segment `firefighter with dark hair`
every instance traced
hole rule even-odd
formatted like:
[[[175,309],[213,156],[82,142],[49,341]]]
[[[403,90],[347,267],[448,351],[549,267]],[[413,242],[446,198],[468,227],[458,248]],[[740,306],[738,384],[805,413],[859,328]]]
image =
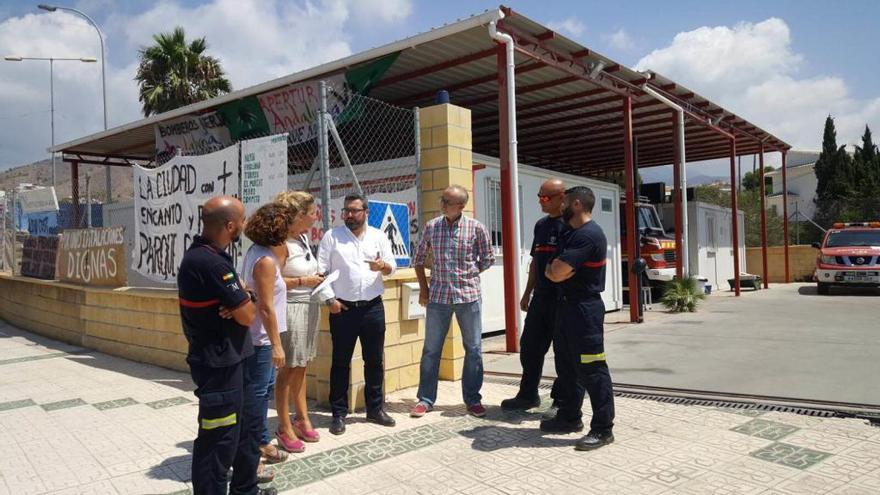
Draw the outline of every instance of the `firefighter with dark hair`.
[[[568,225],[560,243],[558,256],[546,267],[545,276],[558,285],[558,300],[553,349],[560,354],[558,361],[558,386],[561,397],[560,409],[555,417],[541,422],[541,431],[567,434],[583,430],[581,410],[585,392],[589,394],[592,415],[589,433],[575,444],[576,450],[592,450],[613,442],[614,401],[611,377],[606,360],[603,329],[605,309],[601,294],[605,287],[605,272],[607,253],[607,241],[602,229],[591,217],[596,195],[586,186],[577,186],[565,191],[563,218]]]

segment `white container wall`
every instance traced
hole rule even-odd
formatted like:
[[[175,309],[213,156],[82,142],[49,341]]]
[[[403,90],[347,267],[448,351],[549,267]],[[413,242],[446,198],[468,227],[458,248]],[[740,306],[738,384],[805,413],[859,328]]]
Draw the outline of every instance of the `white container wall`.
[[[688,205],[688,231],[690,244],[688,249],[691,274],[707,278],[713,290],[729,290],[728,280],[734,277],[731,209],[701,202],[691,201]],[[674,204],[669,203],[661,205],[660,212],[663,225],[667,232],[674,233]],[[745,272],[745,224],[743,211],[739,211],[739,243],[740,271]]]

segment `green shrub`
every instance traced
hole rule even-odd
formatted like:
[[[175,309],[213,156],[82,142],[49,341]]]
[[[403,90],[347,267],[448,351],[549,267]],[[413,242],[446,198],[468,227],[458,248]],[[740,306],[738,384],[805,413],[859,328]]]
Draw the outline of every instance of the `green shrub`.
[[[695,312],[696,310],[698,301],[705,299],[705,294],[698,289],[696,277],[689,276],[682,279],[675,279],[668,283],[664,294],[661,300],[662,304],[673,313],[686,312]]]

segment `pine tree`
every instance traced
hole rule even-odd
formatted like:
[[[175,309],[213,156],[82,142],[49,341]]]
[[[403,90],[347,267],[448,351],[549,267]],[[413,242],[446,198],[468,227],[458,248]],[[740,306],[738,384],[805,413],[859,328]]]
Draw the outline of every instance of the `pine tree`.
[[[852,185],[855,203],[852,208],[857,220],[873,220],[877,218],[880,207],[880,161],[876,147],[873,143],[870,129],[866,126],[862,139],[862,146],[856,146],[852,164],[853,173],[852,180]]]
[[[854,198],[852,185],[855,181],[851,160],[843,145],[838,147],[836,139],[836,131],[833,118],[829,115],[826,119],[823,134],[823,140],[822,151],[814,167],[814,172],[817,178],[817,185],[815,203],[817,207],[814,219],[817,223],[827,228],[836,221],[846,221],[856,214],[850,210]]]

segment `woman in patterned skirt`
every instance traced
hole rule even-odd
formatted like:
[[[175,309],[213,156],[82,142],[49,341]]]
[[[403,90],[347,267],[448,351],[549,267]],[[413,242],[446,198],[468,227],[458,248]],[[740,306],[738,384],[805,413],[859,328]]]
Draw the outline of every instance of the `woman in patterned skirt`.
[[[317,274],[317,261],[309,246],[308,234],[317,217],[317,208],[312,194],[298,191],[287,191],[279,194],[274,201],[289,209],[294,219],[290,226],[287,244],[288,257],[282,271],[287,287],[287,331],[282,340],[286,358],[285,366],[279,373],[275,393],[279,424],[279,439],[290,442],[292,446],[300,441],[317,442],[320,436],[314,429],[308,416],[306,394],[306,366],[315,357],[320,309],[318,303],[312,301],[311,290],[323,281],[323,277]],[[292,422],[289,415],[289,403],[292,398],[296,417]]]

